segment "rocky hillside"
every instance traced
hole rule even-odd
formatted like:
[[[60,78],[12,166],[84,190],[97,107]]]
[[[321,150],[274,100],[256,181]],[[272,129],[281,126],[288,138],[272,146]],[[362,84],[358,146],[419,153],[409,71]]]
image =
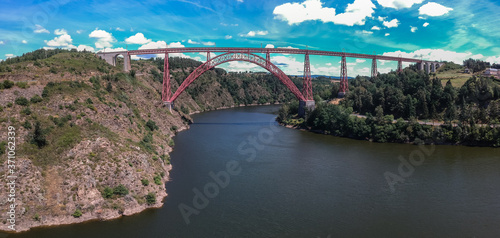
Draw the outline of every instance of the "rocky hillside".
[[[40,50],[29,54],[0,63],[0,180],[2,186],[0,192],[0,229],[9,230],[8,174],[7,145],[9,125],[15,128],[16,150],[15,166],[16,182],[16,231],[27,230],[31,227],[73,223],[94,219],[110,219],[139,212],[150,207],[159,207],[167,193],[164,185],[168,180],[168,172],[171,168],[169,154],[174,145],[172,138],[176,132],[189,128],[190,113],[244,104],[283,102],[293,97],[280,82],[266,74],[230,74],[221,69],[210,70],[193,83],[176,101],[175,109],[171,112],[161,105],[162,65],[156,60],[133,61],[131,73],[121,73],[120,66],[112,67],[91,53],[73,52],[61,50],[53,51]],[[171,58],[170,63],[173,91],[200,62]],[[300,79],[295,78],[296,84],[300,87]]]

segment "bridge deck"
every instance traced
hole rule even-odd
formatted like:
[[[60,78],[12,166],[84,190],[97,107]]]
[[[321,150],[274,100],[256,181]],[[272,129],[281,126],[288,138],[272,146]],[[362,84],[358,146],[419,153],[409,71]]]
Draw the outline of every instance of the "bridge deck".
[[[331,56],[344,56],[352,58],[362,58],[384,60],[418,63],[423,62],[434,62],[418,59],[408,58],[388,56],[365,54],[342,52],[327,51],[315,50],[301,49],[279,48],[252,48],[230,47],[184,47],[180,48],[168,48],[152,49],[134,50],[114,52],[98,52],[98,54],[119,54],[138,55],[153,54],[176,53],[190,53],[211,52],[218,53],[216,52],[225,53],[229,52],[238,53],[258,53],[300,54],[318,55]]]

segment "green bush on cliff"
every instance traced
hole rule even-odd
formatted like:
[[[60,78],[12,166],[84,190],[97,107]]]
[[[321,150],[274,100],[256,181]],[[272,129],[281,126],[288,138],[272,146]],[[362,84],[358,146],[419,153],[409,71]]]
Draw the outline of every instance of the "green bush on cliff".
[[[141,182],[143,186],[148,186],[149,184],[149,180],[145,179],[142,179]]]
[[[81,210],[80,209],[76,209],[74,213],[72,215],[73,217],[78,218],[82,216],[83,215]]]
[[[25,106],[27,106],[29,103],[28,99],[27,99],[24,97],[20,97],[15,99],[15,103],[18,105]]]
[[[111,198],[113,194],[113,189],[109,187],[105,187],[101,192],[102,197],[105,198]]]
[[[158,175],[154,177],[154,183],[158,185],[161,185],[162,184],[161,179],[162,178]]]
[[[39,95],[35,95],[30,99],[31,103],[37,103],[42,101],[43,100]]]
[[[129,190],[123,185],[121,184],[119,185],[113,189],[113,194],[119,195],[120,196],[124,196],[128,194],[129,194]]]
[[[157,123],[151,120],[148,120],[145,126],[147,126],[145,127],[151,131],[154,131],[155,129],[157,130],[160,128],[155,124]]]
[[[150,205],[154,204],[155,202],[156,204],[156,195],[153,193],[151,192],[149,193],[145,196],[147,204]]]

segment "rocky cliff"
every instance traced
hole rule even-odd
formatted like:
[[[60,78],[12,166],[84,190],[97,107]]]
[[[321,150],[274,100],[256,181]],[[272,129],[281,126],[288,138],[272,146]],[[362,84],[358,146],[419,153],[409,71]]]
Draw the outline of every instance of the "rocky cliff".
[[[119,67],[110,66],[91,53],[71,52],[63,51],[44,59],[21,58],[0,64],[0,154],[0,229],[10,231],[9,208],[9,171],[7,154],[8,126],[15,128],[16,156],[10,163],[15,163],[15,231],[25,231],[32,227],[74,223],[94,219],[109,219],[136,213],[148,208],[161,206],[163,198],[168,195],[164,184],[169,180],[168,172],[171,168],[169,154],[174,145],[172,138],[178,131],[187,129],[190,119],[189,113],[238,105],[286,101],[293,97],[279,81],[266,74],[229,74],[220,69],[208,71],[197,80],[176,101],[175,110],[170,112],[161,104],[162,68],[153,60],[133,61],[131,74],[122,73]],[[181,59],[170,59],[174,91],[199,62],[183,67]]]

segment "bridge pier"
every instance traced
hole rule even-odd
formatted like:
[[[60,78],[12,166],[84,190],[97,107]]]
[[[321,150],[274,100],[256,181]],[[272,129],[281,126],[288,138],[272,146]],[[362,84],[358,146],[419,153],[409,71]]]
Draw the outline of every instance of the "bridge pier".
[[[308,100],[304,101],[300,100],[299,103],[299,108],[298,113],[299,117],[304,117],[306,113],[306,110],[311,111],[315,109],[315,101],[313,100]]]
[[[348,90],[348,84],[347,71],[346,58],[345,53],[342,57],[341,64],[340,84],[340,86],[338,94],[338,98],[343,98]]]
[[[174,106],[174,102],[164,101],[163,103],[166,108],[167,106],[167,108],[171,113]]]

